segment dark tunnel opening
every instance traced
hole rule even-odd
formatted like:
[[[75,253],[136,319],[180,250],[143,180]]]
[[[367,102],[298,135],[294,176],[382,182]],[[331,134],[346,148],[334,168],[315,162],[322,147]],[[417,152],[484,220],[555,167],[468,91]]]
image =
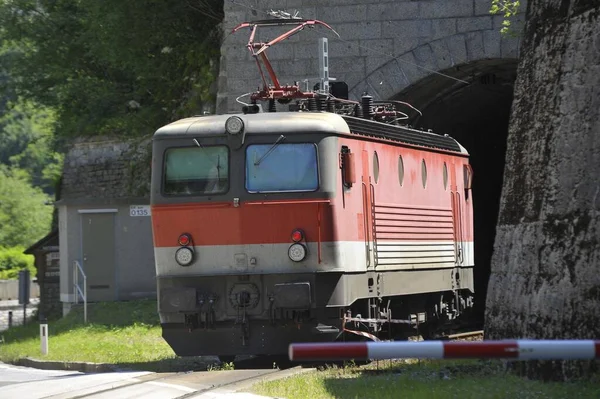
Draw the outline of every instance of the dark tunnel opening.
[[[503,180],[507,136],[517,63],[516,59],[480,60],[440,72],[468,82],[467,84],[439,75],[431,75],[406,89],[392,99],[409,102],[423,112],[423,116],[409,122],[412,126],[451,136],[464,146],[470,154],[470,160],[474,174],[472,190],[473,194],[474,221],[475,295],[475,317],[483,323],[487,289]]]

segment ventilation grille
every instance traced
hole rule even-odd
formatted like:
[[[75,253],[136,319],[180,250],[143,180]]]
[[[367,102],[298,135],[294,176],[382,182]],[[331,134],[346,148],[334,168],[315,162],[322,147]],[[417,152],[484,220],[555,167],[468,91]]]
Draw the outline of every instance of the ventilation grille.
[[[377,261],[377,266],[396,265],[430,265],[430,267],[453,267],[456,261],[455,254],[453,220],[451,209],[435,208],[421,208],[383,204],[375,204],[375,229]]]

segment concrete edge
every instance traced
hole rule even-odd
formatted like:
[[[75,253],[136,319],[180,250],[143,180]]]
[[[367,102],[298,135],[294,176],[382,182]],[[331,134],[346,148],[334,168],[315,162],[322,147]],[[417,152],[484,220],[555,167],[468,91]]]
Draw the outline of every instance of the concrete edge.
[[[7,364],[10,364],[18,366],[47,370],[78,371],[84,373],[100,373],[120,371],[125,371],[125,369],[120,368],[113,364],[101,363],[74,362],[62,361],[47,361],[30,358],[22,358],[12,361],[3,361]]]
[[[27,367],[44,370],[75,371],[85,373],[102,373],[126,371],[135,371],[128,368],[119,367],[115,364],[105,363],[77,362],[65,361],[49,361],[30,358],[20,358],[15,360],[4,360],[3,363],[16,366]],[[223,388],[224,391],[231,392],[238,392],[249,389],[258,382],[269,382],[289,377],[300,374],[316,371],[316,368],[304,368],[299,366],[245,380]],[[143,370],[134,370],[138,372]]]

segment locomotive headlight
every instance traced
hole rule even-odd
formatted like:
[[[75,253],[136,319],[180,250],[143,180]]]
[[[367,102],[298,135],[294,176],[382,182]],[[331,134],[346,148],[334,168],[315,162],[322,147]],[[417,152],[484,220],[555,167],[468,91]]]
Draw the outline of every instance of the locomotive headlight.
[[[295,262],[299,262],[305,259],[307,251],[306,248],[303,244],[295,243],[290,246],[288,251],[288,255],[291,260]]]
[[[176,251],[175,258],[178,264],[182,266],[186,266],[190,265],[193,260],[193,251],[189,248],[185,247],[181,247],[183,248],[180,248]]]
[[[244,128],[244,124],[242,119],[236,116],[232,116],[226,120],[225,128],[228,133],[232,135],[236,135],[242,132]]]

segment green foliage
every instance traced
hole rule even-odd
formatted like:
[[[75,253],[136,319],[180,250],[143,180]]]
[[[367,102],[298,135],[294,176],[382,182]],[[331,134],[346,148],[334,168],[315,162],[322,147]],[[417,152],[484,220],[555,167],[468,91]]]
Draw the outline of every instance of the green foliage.
[[[224,362],[219,365],[213,364],[208,366],[207,372],[208,371],[230,371],[235,370],[235,364],[232,362]]]
[[[28,323],[24,326],[17,326],[0,333],[0,362],[11,362],[21,358],[29,358],[62,361],[76,361],[114,364],[121,368],[158,371],[177,371],[206,370],[210,363],[208,359],[196,357],[177,357],[162,337],[156,300],[138,300],[124,302],[88,303],[88,324],[83,324],[83,307],[76,307],[66,316],[49,322],[48,328],[50,352],[45,356],[40,355],[39,327],[38,323]]]
[[[53,207],[46,205],[51,198],[40,189],[30,185],[25,172],[18,170],[10,170],[0,164],[0,246],[8,247],[21,246],[27,247],[40,239],[48,233],[51,224]]]
[[[7,279],[16,279],[20,270],[25,269],[29,269],[32,280],[36,275],[36,269],[34,265],[34,257],[31,255],[27,255],[22,252],[26,249],[21,246],[16,246],[18,247],[6,248],[0,247],[0,280]]]
[[[223,1],[161,0],[133,1],[109,0],[98,1],[13,0],[0,3],[0,35],[5,46],[14,50],[3,55],[4,61],[10,71],[11,79],[3,85],[5,91],[15,91],[20,95],[56,110],[56,133],[62,136],[100,135],[105,134],[130,136],[151,133],[158,127],[173,119],[196,112],[214,100],[211,89],[215,79],[220,43],[219,30],[215,28],[223,16]]]
[[[511,23],[510,19],[514,17],[518,12],[520,7],[520,1],[502,0],[492,0],[492,6],[490,10],[490,14],[496,14],[503,13],[504,19],[502,25],[501,33],[506,34],[510,32]]]
[[[298,374],[280,380],[259,382],[250,389],[254,393],[271,397],[283,397],[291,399],[302,398],[396,398],[434,399],[459,398],[463,399],[496,398],[597,398],[600,393],[600,384],[594,381],[573,383],[547,383],[530,380],[506,373],[500,360],[488,361],[467,360],[460,362],[449,360],[422,361],[417,364],[397,364],[387,369],[374,369],[367,367],[330,368],[323,371]]]
[[[0,163],[10,165],[14,174],[22,174],[33,185],[41,188],[48,194],[52,195],[62,170],[63,155],[53,150],[56,146],[53,133],[54,113],[49,109],[40,107],[30,101],[18,101],[14,103],[7,103],[4,111],[4,115],[0,116]]]
[[[49,232],[53,208],[45,205],[58,187],[64,158],[59,150],[62,142],[73,136],[97,135],[148,136],[158,127],[180,117],[199,112],[214,101],[214,85],[221,38],[217,26],[223,18],[223,0],[157,0],[135,1],[108,0],[96,1],[68,0],[2,0],[0,4],[0,247],[29,246]],[[132,187],[137,194],[147,192],[146,187]],[[131,159],[149,164],[146,159],[136,156]]]

